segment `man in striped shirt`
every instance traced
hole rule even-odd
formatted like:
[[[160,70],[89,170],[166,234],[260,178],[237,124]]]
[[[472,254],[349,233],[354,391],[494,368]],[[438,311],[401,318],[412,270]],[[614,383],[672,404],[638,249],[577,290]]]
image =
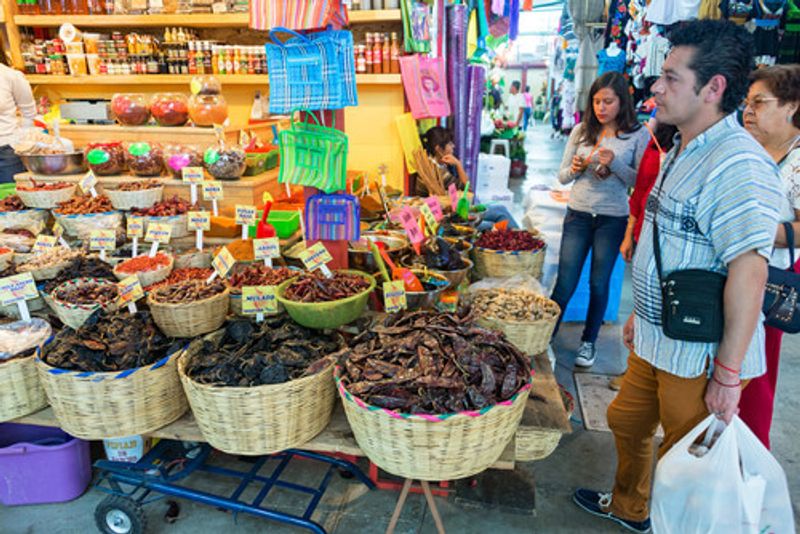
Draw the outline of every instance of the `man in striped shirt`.
[[[624,328],[624,342],[631,352],[620,392],[608,410],[608,421],[616,442],[618,465],[612,494],[579,488],[573,499],[583,509],[639,533],[650,531],[649,505],[653,456],[653,436],[660,423],[666,435],[659,451],[659,457],[710,413],[729,423],[737,410],[743,382],[766,372],[761,307],[767,275],[767,264],[776,232],[780,202],[780,181],[777,168],[761,146],[737,123],[734,112],[746,93],[748,75],[752,67],[752,38],[746,30],[726,21],[705,20],[690,22],[669,35],[673,47],[653,88],[658,109],[657,120],[677,126],[679,133],[648,201],[642,233],[633,261],[634,311]],[[698,269],[727,274],[723,297],[724,331],[720,343],[685,342],[666,337],[661,322],[661,291],[653,251],[653,225],[657,223],[664,275],[677,270]]]

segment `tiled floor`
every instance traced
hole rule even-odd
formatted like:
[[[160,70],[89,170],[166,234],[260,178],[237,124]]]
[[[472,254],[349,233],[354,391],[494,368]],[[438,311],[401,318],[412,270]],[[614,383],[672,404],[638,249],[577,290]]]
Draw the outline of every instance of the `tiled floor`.
[[[622,532],[617,527],[596,520],[575,508],[570,495],[576,486],[610,488],[615,466],[613,441],[610,433],[585,431],[580,422],[580,412],[573,419],[574,432],[564,437],[556,451],[547,459],[518,465],[517,474],[536,483],[536,515],[512,513],[505,508],[477,509],[457,504],[452,500],[436,499],[448,532],[470,534],[495,532],[506,534],[537,532],[557,533]],[[329,532],[340,534],[382,533],[388,522],[398,494],[385,491],[366,491],[353,482],[335,477],[317,518]],[[795,336],[787,336],[784,341],[773,434],[773,452],[785,469],[795,503],[800,502],[800,446],[795,438],[795,429],[800,423],[800,392],[794,385],[800,383],[800,344]],[[0,506],[0,534],[35,534],[86,533],[95,531],[93,512],[102,495],[94,490],[74,502],[63,504],[9,508]],[[182,503],[182,518],[172,526],[163,522],[164,504],[158,503],[149,507],[150,532],[177,534],[211,533],[302,532],[242,515],[236,523],[229,515],[205,506]],[[528,141],[529,157],[529,174],[525,181],[511,181],[518,204],[531,184],[552,181],[560,163],[564,142],[551,140],[547,127],[539,127],[530,132]],[[599,341],[599,359],[592,372],[610,374],[620,373],[625,368],[620,324],[609,324],[603,327]],[[573,368],[574,352],[580,340],[581,324],[566,324],[554,344],[558,358],[557,379],[574,393]],[[397,529],[397,533],[426,534],[435,532],[434,524],[421,496],[412,494]],[[631,310],[630,285],[627,279],[623,291],[620,317],[624,317]],[[309,465],[300,467],[296,476],[303,480],[312,480],[320,473]]]

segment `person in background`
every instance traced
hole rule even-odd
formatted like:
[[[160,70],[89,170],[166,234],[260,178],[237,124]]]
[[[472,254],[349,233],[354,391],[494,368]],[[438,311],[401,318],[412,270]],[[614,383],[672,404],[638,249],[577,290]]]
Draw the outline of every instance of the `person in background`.
[[[595,345],[608,303],[610,279],[624,235],[628,217],[627,189],[634,185],[638,165],[649,139],[648,131],[638,123],[626,80],[620,73],[609,72],[595,80],[590,89],[588,104],[583,120],[571,133],[562,161],[559,179],[563,185],[573,183],[566,215],[564,220],[556,285],[551,296],[563,311],[575,292],[582,269],[590,250],[592,254],[590,281],[590,301],[583,333],[575,364],[580,367],[592,367],[596,357]],[[560,319],[553,336],[557,334]]]
[[[746,29],[729,21],[705,20],[688,22],[669,33],[672,48],[663,65],[661,78],[651,87],[658,106],[657,121],[675,125],[679,131],[673,150],[667,156],[658,182],[648,200],[642,232],[632,266],[634,309],[623,330],[623,341],[630,352],[622,386],[606,414],[616,444],[617,464],[613,490],[609,493],[580,488],[572,496],[577,506],[600,519],[617,523],[634,532],[649,532],[655,433],[660,423],[665,434],[658,450],[659,459],[710,414],[728,424],[737,412],[743,384],[765,372],[763,329],[760,320],[769,259],[777,227],[782,196],[777,167],[755,140],[738,124],[734,113],[747,92],[747,78],[753,66],[753,39]],[[687,269],[712,271],[727,277],[721,299],[725,325],[719,342],[690,342],[666,336],[662,321],[662,288],[655,261],[655,238],[660,246],[664,275]]]
[[[768,67],[754,71],[750,76],[751,83],[743,115],[745,128],[765,149],[779,167],[786,197],[781,208],[780,221],[791,222],[795,233],[794,243],[788,243],[784,226],[779,224],[774,244],[775,249],[770,260],[770,265],[783,269],[790,267],[790,258],[788,247],[800,247],[800,64]],[[740,416],[767,448],[771,447],[769,436],[771,426],[783,331],[765,325],[766,374],[752,380],[742,392],[740,403]]]
[[[526,86],[523,94],[523,98],[525,103],[525,107],[523,109],[523,125],[522,129],[527,130],[530,122],[532,118],[533,108],[533,98],[530,92],[530,86]]]
[[[0,63],[0,183],[13,183],[14,175],[26,171],[20,159],[15,153],[11,145],[20,129],[20,122],[18,118],[18,111],[23,120],[22,128],[30,126],[36,113],[36,108],[30,84],[22,73]]]
[[[510,122],[512,122],[517,126],[521,126],[525,107],[525,100],[520,91],[521,89],[521,82],[514,80],[511,85],[506,103],[507,113]]]
[[[453,139],[452,132],[440,126],[436,126],[431,128],[421,136],[422,144],[430,158],[435,163],[444,171],[445,179],[443,184],[446,190],[453,183],[460,191],[464,189],[469,180],[461,162],[454,154],[455,145]],[[505,206],[497,204],[487,205],[485,211],[481,213],[482,221],[477,229],[481,231],[491,229],[497,222],[508,221],[508,228],[514,229],[519,227],[511,214]],[[417,179],[415,194],[421,197],[429,196],[429,192],[421,181]]]

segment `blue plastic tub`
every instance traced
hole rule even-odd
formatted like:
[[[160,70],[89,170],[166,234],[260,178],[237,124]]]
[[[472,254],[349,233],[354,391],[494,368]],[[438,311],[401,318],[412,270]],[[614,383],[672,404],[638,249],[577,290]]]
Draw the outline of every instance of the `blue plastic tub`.
[[[563,322],[584,322],[588,311],[589,303],[589,279],[592,255],[590,251],[582,271],[576,291],[566,307],[563,318]],[[624,277],[624,261],[620,254],[615,264],[610,281],[608,305],[603,320],[607,322],[617,322]]]

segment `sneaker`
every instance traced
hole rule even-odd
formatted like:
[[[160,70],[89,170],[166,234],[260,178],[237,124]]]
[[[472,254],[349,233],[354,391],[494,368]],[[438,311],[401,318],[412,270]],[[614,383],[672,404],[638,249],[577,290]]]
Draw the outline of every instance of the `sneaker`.
[[[601,493],[596,491],[585,489],[577,489],[573,495],[573,501],[581,508],[587,512],[596,516],[613,521],[630,531],[640,533],[649,533],[651,530],[651,520],[648,518],[643,521],[634,521],[623,519],[607,511],[612,499],[612,493]]]
[[[624,375],[620,375],[612,378],[609,383],[609,389],[613,390],[614,391],[619,391],[621,388],[622,383]]]
[[[574,364],[579,367],[590,367],[594,364],[596,357],[596,349],[594,343],[583,341],[577,352],[577,357]]]

